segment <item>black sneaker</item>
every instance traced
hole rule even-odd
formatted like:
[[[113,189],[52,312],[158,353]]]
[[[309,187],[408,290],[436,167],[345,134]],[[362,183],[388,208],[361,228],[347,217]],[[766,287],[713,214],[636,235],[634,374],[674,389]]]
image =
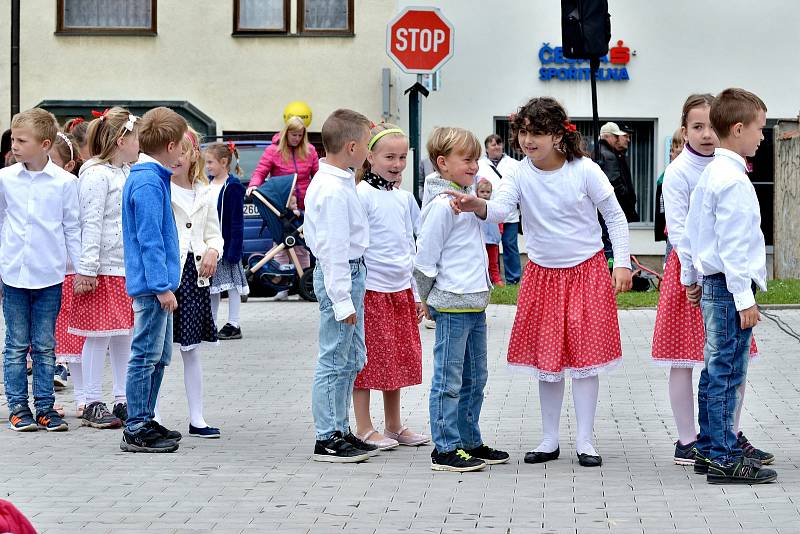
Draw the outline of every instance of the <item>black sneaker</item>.
[[[693,450],[695,457],[694,465],[693,469],[695,474],[707,474],[710,462],[710,460],[700,453],[698,449],[694,446]]]
[[[67,387],[68,380],[68,371],[66,367],[61,364],[55,365],[54,376],[54,390],[61,390]]]
[[[464,472],[470,472],[484,469],[487,465],[485,461],[472,456],[462,449],[458,449],[445,453],[439,453],[435,448],[431,454],[431,469],[435,471]]]
[[[753,458],[761,462],[761,464],[766,465],[772,464],[774,460],[774,455],[768,452],[760,450],[752,445],[741,431],[737,435],[737,445],[742,449],[744,457]]]
[[[332,437],[327,440],[317,440],[312,458],[314,461],[336,463],[352,463],[365,461],[369,457],[368,453],[355,447],[343,438],[340,432],[336,432]]]
[[[695,465],[695,450],[696,440],[686,445],[681,445],[679,440],[675,442],[674,463],[677,465]]]
[[[772,482],[777,479],[777,474],[774,470],[762,467],[761,463],[753,458],[741,457],[738,461],[728,465],[723,465],[716,462],[710,462],[707,475],[707,482],[713,484],[759,484]]]
[[[343,436],[343,439],[349,443],[354,447],[363,451],[367,453],[370,457],[380,453],[380,449],[377,446],[369,444],[355,436],[352,432],[348,432],[347,434]]]
[[[87,426],[100,429],[113,429],[122,427],[122,421],[108,410],[107,406],[102,402],[96,401],[87,405],[84,409],[81,419],[82,426]]]
[[[49,432],[59,432],[68,430],[68,425],[58,413],[51,407],[41,412],[37,412],[36,421],[39,427],[48,431]]]
[[[486,464],[490,465],[506,463],[510,457],[508,453],[500,450],[493,449],[482,443],[480,446],[469,450],[464,450],[467,454],[479,460],[483,460]]]
[[[218,340],[229,340],[242,339],[241,328],[234,326],[227,322],[218,332]]]
[[[20,405],[9,414],[9,426],[12,430],[20,432],[32,432],[38,430],[38,426],[28,405]]]
[[[134,433],[129,432],[127,429],[123,430],[123,436],[120,445],[120,449],[125,452],[164,453],[176,451],[179,447],[179,443],[175,440],[165,439],[157,430],[147,426]]]
[[[127,407],[127,403],[117,403],[113,405],[112,414],[123,422],[127,421],[128,416]]]
[[[182,436],[180,432],[168,429],[161,425],[157,421],[153,420],[148,423],[149,428],[153,429],[162,437],[169,440],[173,440],[177,442],[181,440]]]

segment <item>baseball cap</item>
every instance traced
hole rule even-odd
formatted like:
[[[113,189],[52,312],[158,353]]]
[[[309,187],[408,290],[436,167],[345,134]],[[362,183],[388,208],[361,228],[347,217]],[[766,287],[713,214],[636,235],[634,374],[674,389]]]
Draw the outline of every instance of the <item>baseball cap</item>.
[[[615,122],[607,122],[601,127],[600,132],[601,135],[610,134],[619,136],[624,135],[629,135],[629,133],[622,130],[619,127]]]

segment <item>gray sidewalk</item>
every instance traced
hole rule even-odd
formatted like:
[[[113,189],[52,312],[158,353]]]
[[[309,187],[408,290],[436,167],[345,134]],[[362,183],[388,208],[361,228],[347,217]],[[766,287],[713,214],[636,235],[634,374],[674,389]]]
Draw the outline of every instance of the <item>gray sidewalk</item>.
[[[754,532],[800,533],[800,406],[798,344],[766,320],[755,330],[762,358],[751,366],[742,426],[754,444],[775,454],[779,483],[761,486],[711,486],[689,469],[672,464],[673,423],[667,396],[666,371],[650,364],[649,351],[655,312],[650,310],[620,312],[625,363],[617,372],[602,378],[595,443],[605,462],[598,470],[579,467],[574,450],[575,422],[569,397],[564,400],[560,460],[543,465],[524,465],[521,457],[538,443],[540,426],[537,386],[529,377],[506,371],[504,353],[516,308],[492,306],[488,311],[490,373],[481,420],[485,442],[512,454],[510,463],[467,474],[435,473],[429,469],[430,447],[391,450],[357,466],[312,463],[313,428],[310,410],[310,387],[316,355],[317,307],[306,302],[270,303],[253,300],[242,307],[244,339],[205,348],[206,420],[222,430],[222,439],[209,442],[185,437],[177,454],[124,454],[118,449],[121,432],[81,428],[71,412],[71,387],[57,398],[68,406],[68,434],[19,434],[0,428],[0,497],[14,502],[42,533],[161,532],[387,533],[400,531],[434,533],[477,532],[527,533],[532,532]],[[403,413],[410,428],[429,432],[427,402],[433,332],[423,329],[424,383],[403,393]],[[165,379],[161,404],[165,425],[186,432],[188,424],[180,358],[177,351]],[[774,311],[796,330],[800,330],[800,311]],[[377,428],[382,429],[382,404],[378,394],[372,404]],[[8,415],[3,396],[0,416],[4,422]]]

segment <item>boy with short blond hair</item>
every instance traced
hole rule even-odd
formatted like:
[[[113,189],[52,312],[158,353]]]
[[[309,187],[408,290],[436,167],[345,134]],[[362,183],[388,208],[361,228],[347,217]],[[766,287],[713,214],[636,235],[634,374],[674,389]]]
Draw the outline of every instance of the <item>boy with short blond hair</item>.
[[[180,283],[180,255],[177,231],[171,205],[170,183],[171,171],[182,154],[181,143],[187,130],[187,122],[173,111],[162,106],[146,112],[139,122],[138,136],[141,153],[138,162],[132,168],[123,188],[123,235],[126,288],[133,300],[134,316],[134,329],[127,375],[126,394],[128,401],[128,417],[119,448],[126,452],[175,452],[182,435],[178,432],[166,429],[155,420],[155,406],[165,367],[170,363],[172,343],[172,312],[178,307],[174,292]]]
[[[319,169],[306,192],[304,231],[306,243],[317,259],[314,275],[314,290],[320,306],[319,352],[312,391],[312,411],[315,425],[316,439],[313,461],[339,463],[361,462],[378,449],[358,439],[350,430],[349,413],[354,382],[358,373],[366,364],[366,349],[364,335],[364,304],[366,271],[363,255],[370,241],[367,216],[357,195],[353,168],[360,168],[367,156],[371,122],[361,114],[351,110],[338,109],[328,117],[322,127],[322,139],[327,155],[319,163]]]
[[[483,469],[488,464],[508,462],[509,454],[484,445],[480,432],[479,421],[484,389],[488,378],[485,310],[489,302],[491,284],[489,280],[487,255],[482,238],[481,222],[474,213],[454,213],[447,192],[473,193],[481,148],[480,143],[473,133],[461,128],[440,127],[434,129],[427,143],[427,151],[437,171],[426,178],[426,204],[422,206],[414,275],[427,318],[436,320],[436,341],[434,347],[434,372],[429,400],[431,430],[435,448],[431,454],[431,469],[439,471],[465,472]]]
[[[700,432],[696,446],[695,473],[706,473],[708,483],[759,484],[776,480],[777,472],[762,467],[758,460],[745,457],[734,432],[733,421],[738,401],[737,392],[746,379],[752,332],[760,317],[754,296],[756,287],[766,290],[766,253],[758,199],[747,174],[746,158],[754,156],[763,137],[762,130],[766,124],[766,105],[758,96],[742,89],[732,88],[721,92],[711,105],[710,119],[720,141],[713,161],[706,166],[691,197],[683,242],[678,250],[691,255],[682,260],[681,282],[687,287],[687,298],[701,306],[706,331],[705,362],[698,388],[699,420]],[[702,275],[702,286],[698,286],[698,275]]]
[[[41,428],[51,431],[66,431],[69,427],[54,409],[55,323],[61,304],[62,283],[66,273],[67,260],[78,266],[81,246],[77,182],[75,176],[52,163],[48,155],[58,132],[58,125],[53,114],[39,108],[34,108],[15,115],[11,123],[12,151],[17,163],[0,171],[0,274],[3,286],[3,312],[6,326],[4,356],[4,383],[9,413],[10,429],[17,431],[34,431]],[[32,362],[35,421],[28,405],[26,359],[30,347]]]

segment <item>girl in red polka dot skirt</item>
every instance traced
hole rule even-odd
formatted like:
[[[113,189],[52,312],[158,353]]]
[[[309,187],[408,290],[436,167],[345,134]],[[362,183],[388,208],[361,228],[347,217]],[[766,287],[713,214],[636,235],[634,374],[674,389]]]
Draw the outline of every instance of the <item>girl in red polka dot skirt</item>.
[[[138,159],[137,117],[118,106],[105,111],[90,123],[86,141],[93,157],[81,166],[79,182],[80,217],[82,232],[82,253],[73,283],[75,293],[69,321],[68,332],[85,338],[81,359],[84,393],[86,405],[81,419],[82,425],[98,428],[120,428],[127,417],[127,403],[125,391],[127,370],[133,324],[132,301],[126,292],[122,232],[122,190],[130,170],[130,164]],[[110,356],[113,379],[113,414],[103,401],[102,382],[106,352]]]
[[[414,236],[419,217],[419,207],[411,194],[399,188],[407,161],[408,139],[402,130],[390,124],[381,124],[373,127],[368,156],[359,175],[358,197],[367,214],[370,228],[370,245],[364,255],[367,270],[364,312],[367,364],[356,377],[353,393],[353,403],[356,420],[356,437],[382,450],[392,449],[400,445],[417,446],[428,442],[430,437],[414,432],[403,425],[400,413],[400,388],[421,384],[422,378],[422,354],[418,325],[422,316],[422,309],[413,280],[413,262],[416,250]],[[382,390],[385,416],[383,434],[375,430],[370,413],[370,390]]]
[[[681,131],[685,141],[685,148],[665,169],[662,193],[669,239],[673,248],[667,259],[660,294],[652,346],[652,358],[656,364],[670,368],[668,387],[670,402],[678,433],[674,454],[674,463],[681,465],[692,465],[695,459],[694,446],[698,435],[695,420],[693,381],[693,367],[704,364],[704,325],[700,308],[691,305],[686,296],[686,290],[680,281],[682,245],[690,197],[706,165],[713,160],[715,149],[719,142],[710,122],[709,113],[714,97],[709,94],[694,94],[687,97],[682,110]],[[742,383],[738,392],[739,400],[734,418],[734,425],[744,453],[770,464],[774,459],[773,455],[753,447],[739,429],[739,423],[746,383]],[[751,358],[758,354],[754,339],[751,345]]]
[[[584,153],[580,134],[569,120],[563,107],[555,99],[544,97],[531,99],[511,118],[512,146],[526,155],[515,171],[504,177],[496,197],[489,201],[455,193],[454,209],[473,212],[490,223],[501,223],[519,203],[521,208],[529,259],[524,272],[519,293],[517,310],[508,350],[508,362],[511,368],[528,372],[539,380],[543,441],[525,456],[525,463],[538,463],[556,459],[559,455],[559,423],[566,377],[571,378],[577,425],[576,448],[580,466],[601,466],[602,460],[593,445],[593,428],[599,389],[598,374],[616,367],[622,359],[615,294],[631,288],[628,227],[625,216],[603,171]],[[606,222],[613,247],[614,269],[610,276],[603,250],[598,210]]]

